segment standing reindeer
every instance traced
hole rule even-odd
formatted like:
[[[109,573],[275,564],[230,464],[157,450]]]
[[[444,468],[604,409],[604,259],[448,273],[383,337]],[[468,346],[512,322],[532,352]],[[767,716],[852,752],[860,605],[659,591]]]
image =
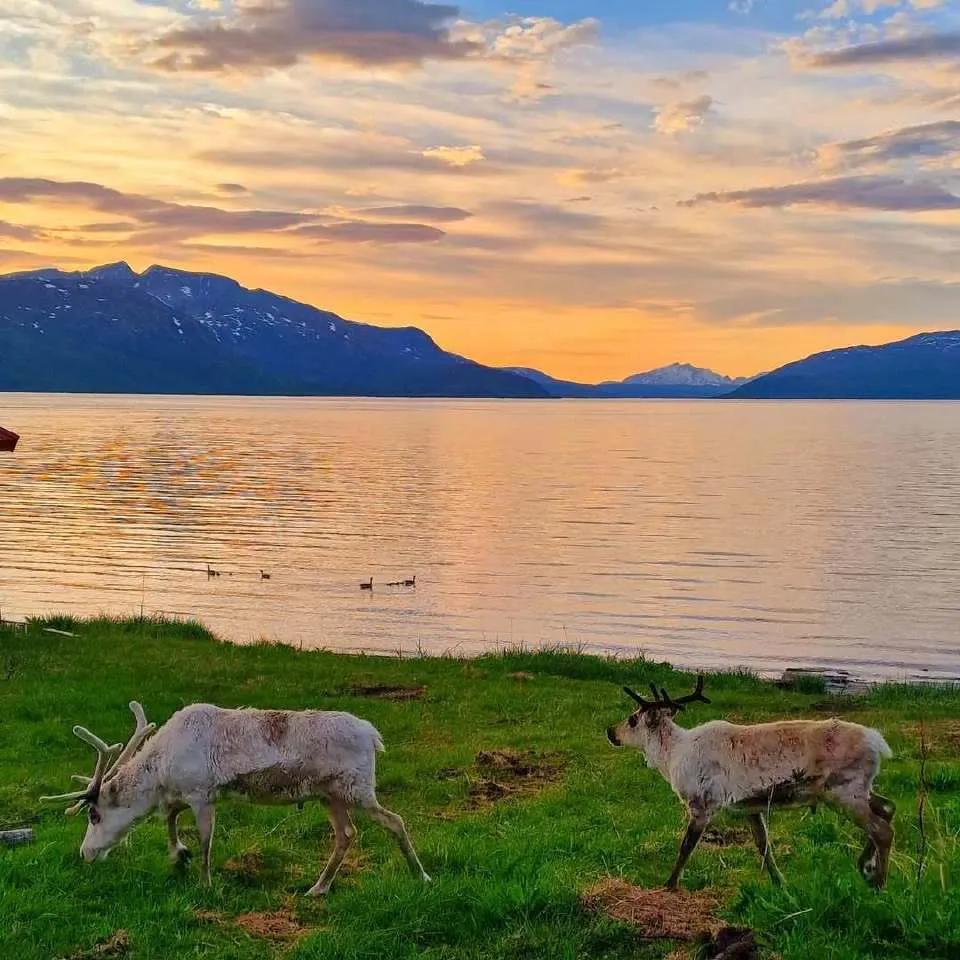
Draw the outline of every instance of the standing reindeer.
[[[639,706],[624,722],[607,729],[607,737],[614,746],[633,746],[643,751],[648,765],[658,769],[687,808],[688,824],[667,888],[677,888],[685,864],[711,819],[727,806],[747,812],[763,864],[775,884],[783,881],[769,845],[765,814],[775,806],[814,805],[821,799],[843,809],[866,833],[868,840],[858,864],[864,878],[878,888],[885,885],[893,836],[894,803],[871,791],[882,758],[893,754],[878,730],[835,719],[824,721],[792,721],[747,725],[715,720],[687,730],[676,724],[672,718],[691,702],[711,702],[703,695],[704,677],[700,675],[694,693],[677,699],[651,684],[653,699],[648,701],[625,686],[624,690]]]
[[[326,801],[335,837],[335,848],[320,878],[307,893],[316,897],[328,892],[355,834],[349,810],[360,809],[395,835],[413,873],[425,882],[430,880],[419,860],[400,817],[379,805],[375,792],[375,753],[384,749],[379,732],[368,722],[344,712],[226,709],[207,704],[194,704],[179,711],[140,749],[157,725],[147,723],[141,704],[130,702],[137,728],[126,746],[108,744],[82,726],[72,728],[75,735],[95,748],[98,757],[93,777],[73,777],[85,785],[82,790],[41,800],[74,800],[66,812],[72,816],[86,808],[89,822],[80,852],[86,862],[105,857],[135,823],[159,807],[166,819],[171,858],[182,863],[191,855],[178,836],[177,816],[188,807],[193,812],[200,836],[204,878],[210,884],[210,854],[214,828],[216,799],[222,792],[233,792],[262,803],[298,803],[313,799]]]

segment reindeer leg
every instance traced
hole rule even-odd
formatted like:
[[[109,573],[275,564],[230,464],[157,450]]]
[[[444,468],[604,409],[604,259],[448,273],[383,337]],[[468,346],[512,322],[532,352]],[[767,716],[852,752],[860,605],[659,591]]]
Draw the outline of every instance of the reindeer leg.
[[[334,830],[335,840],[334,849],[320,877],[306,895],[316,897],[324,895],[328,892],[339,870],[355,834],[355,830],[347,807],[341,800],[331,799],[329,807],[329,817]]]
[[[208,887],[212,885],[211,870],[211,851],[215,822],[215,806],[211,803],[205,802],[192,807],[199,833],[202,858],[202,874],[205,883]]]
[[[711,817],[704,812],[696,810],[691,805],[690,818],[679,851],[675,865],[666,885],[667,889],[673,890],[677,888],[685,865],[689,857],[695,848],[710,821]]]
[[[859,860],[858,865],[865,880],[878,889],[884,887],[886,883],[890,853],[894,837],[894,831],[890,823],[893,815],[892,804],[884,799],[870,795],[836,799],[841,804],[850,816],[866,833],[868,842]]]
[[[755,842],[761,857],[763,866],[767,871],[772,882],[778,886],[782,885],[783,878],[777,865],[770,844],[766,821],[762,813],[750,814],[749,819]]]
[[[373,819],[395,835],[408,864],[412,874],[425,882],[430,882],[431,878],[425,871],[418,857],[407,832],[402,818],[396,814],[379,805],[378,801],[374,800],[364,805],[365,812]]]
[[[177,820],[180,813],[186,808],[182,805],[175,805],[166,809],[166,820],[169,854],[173,863],[178,866],[184,865],[190,858],[192,854],[188,847],[182,843],[178,833]]]

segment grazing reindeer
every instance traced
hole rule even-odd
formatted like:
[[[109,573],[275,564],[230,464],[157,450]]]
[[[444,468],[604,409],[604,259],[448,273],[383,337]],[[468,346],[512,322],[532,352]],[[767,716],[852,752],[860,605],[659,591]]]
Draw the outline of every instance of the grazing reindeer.
[[[814,805],[821,799],[843,809],[866,833],[868,840],[858,864],[864,878],[880,889],[885,883],[894,833],[891,824],[895,809],[892,802],[871,791],[882,758],[893,754],[878,730],[835,719],[824,721],[790,721],[749,725],[712,721],[688,730],[677,725],[672,718],[690,702],[710,702],[703,694],[704,677],[700,675],[693,694],[674,699],[664,689],[651,685],[653,700],[646,700],[625,686],[624,690],[639,706],[625,721],[608,729],[607,736],[612,744],[634,746],[643,752],[649,766],[658,769],[687,808],[689,822],[667,888],[677,888],[685,864],[713,816],[728,806],[748,813],[754,837],[764,865],[775,884],[782,880],[769,845],[765,816],[773,806]]]
[[[94,777],[75,777],[86,785],[80,791],[41,799],[75,801],[65,812],[72,815],[86,808],[89,822],[80,852],[86,862],[105,857],[135,823],[158,807],[166,818],[170,856],[178,864],[190,857],[177,832],[177,816],[190,807],[200,835],[204,877],[209,886],[215,802],[222,792],[233,792],[263,803],[298,803],[317,798],[326,802],[335,837],[335,848],[321,876],[307,893],[316,897],[328,892],[355,834],[349,810],[360,809],[395,835],[414,875],[429,882],[400,817],[379,805],[375,792],[375,753],[384,749],[379,732],[368,722],[344,712],[226,709],[207,704],[194,704],[179,711],[137,752],[156,727],[147,723],[139,703],[129,704],[137,722],[134,734],[122,751],[120,743],[110,746],[82,726],[73,727],[74,734],[95,748],[98,756]]]

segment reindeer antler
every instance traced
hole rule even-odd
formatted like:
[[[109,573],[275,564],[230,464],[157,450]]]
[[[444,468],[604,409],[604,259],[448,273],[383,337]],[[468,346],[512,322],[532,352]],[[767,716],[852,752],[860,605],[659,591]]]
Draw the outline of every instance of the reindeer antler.
[[[135,731],[125,746],[119,743],[110,745],[84,727],[78,725],[73,728],[74,735],[94,747],[98,754],[96,767],[92,778],[75,774],[70,778],[84,785],[83,789],[59,795],[40,797],[41,802],[71,800],[76,802],[65,811],[69,815],[74,815],[87,804],[93,804],[97,802],[103,783],[114,777],[121,766],[134,755],[143,742],[156,728],[156,724],[147,722],[142,706],[137,701],[131,701],[129,707],[136,720]]]
[[[653,682],[649,684],[654,700],[647,700],[636,693],[628,686],[622,689],[640,706],[641,710],[647,710],[665,707],[677,711],[682,711],[687,703],[696,701],[710,703],[709,699],[703,695],[704,675],[700,674],[693,694],[677,698],[672,698],[664,687],[657,687]]]
[[[70,800],[77,802],[64,811],[69,815],[74,815],[87,804],[96,802],[103,780],[107,766],[115,755],[121,751],[122,745],[118,743],[111,746],[84,727],[78,725],[73,727],[73,733],[80,739],[92,746],[97,751],[97,761],[93,777],[89,778],[80,778],[77,774],[74,779],[87,780],[86,785],[83,789],[59,795],[39,797],[42,802]]]
[[[704,676],[701,672],[698,676],[695,689],[693,693],[679,698],[673,701],[676,704],[680,705],[693,702],[702,702],[708,704],[712,702],[703,694],[704,680]]]
[[[156,724],[147,722],[144,710],[140,703],[131,700],[129,707],[136,720],[136,727],[134,733],[122,751],[104,775],[104,782],[112,779],[120,767],[136,753],[140,746],[156,728]]]

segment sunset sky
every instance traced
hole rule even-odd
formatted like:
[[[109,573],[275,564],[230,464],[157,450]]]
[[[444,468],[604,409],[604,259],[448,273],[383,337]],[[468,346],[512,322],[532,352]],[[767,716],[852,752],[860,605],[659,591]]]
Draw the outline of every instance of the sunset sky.
[[[49,265],[77,269],[116,259],[215,271],[375,324],[422,326],[445,347],[487,363],[535,366],[571,379],[617,378],[677,359],[748,375],[827,347],[893,339],[920,330],[960,327],[960,3],[924,0],[519,0],[506,8],[491,0],[452,5],[399,0],[0,0],[0,272]]]

